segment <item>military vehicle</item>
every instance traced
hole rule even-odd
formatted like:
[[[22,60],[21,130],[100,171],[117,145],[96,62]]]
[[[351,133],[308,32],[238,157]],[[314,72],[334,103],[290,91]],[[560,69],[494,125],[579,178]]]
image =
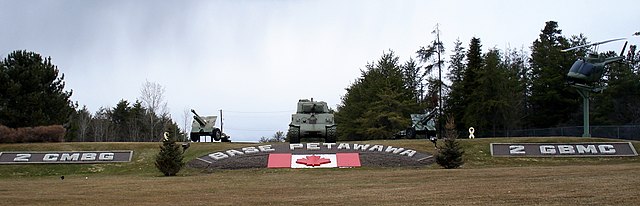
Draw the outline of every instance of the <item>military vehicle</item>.
[[[326,102],[320,101],[313,101],[312,97],[311,100],[305,99],[299,100],[296,113],[292,114],[292,118],[287,135],[289,139],[290,143],[300,143],[301,138],[324,138],[327,143],[336,143],[336,125],[334,121],[334,115],[330,112]]]
[[[577,59],[572,66],[567,74],[567,79],[568,83],[573,84],[587,85],[588,84],[600,81],[605,70],[605,65],[624,59],[624,51],[626,47],[628,42],[626,42],[620,54],[620,56],[606,57],[600,54],[598,54],[596,49],[589,51],[587,55],[584,57]],[[583,45],[561,50],[562,52],[566,52],[582,48],[597,47],[598,45],[621,40],[626,38],[617,38],[619,39],[614,39],[598,42]]]
[[[417,135],[423,136],[423,135],[430,139],[436,137],[437,133],[435,122],[435,117],[437,113],[437,109],[433,109],[432,111],[426,113],[420,114],[410,114],[412,122],[412,126],[403,131],[401,131],[396,134],[396,138],[404,137],[411,138],[416,138]]]
[[[210,116],[202,117],[197,114],[195,110],[191,109],[191,112],[194,114],[190,136],[191,141],[196,142],[200,141],[200,136],[210,136],[214,141],[230,142],[229,137],[223,134],[220,129],[214,127],[217,117],[218,116]]]
[[[583,99],[583,137],[591,137],[590,133],[589,118],[589,109],[590,93],[603,91],[606,87],[598,84],[606,70],[606,65],[612,63],[623,60],[624,58],[624,52],[628,42],[625,43],[619,56],[608,57],[602,54],[599,54],[597,50],[598,45],[611,42],[622,40],[627,38],[619,38],[593,43],[592,43],[561,50],[562,52],[566,52],[583,48],[589,48],[594,47],[589,51],[587,51],[587,56],[577,59],[572,66],[567,74],[567,83],[571,86],[577,89],[577,91]]]

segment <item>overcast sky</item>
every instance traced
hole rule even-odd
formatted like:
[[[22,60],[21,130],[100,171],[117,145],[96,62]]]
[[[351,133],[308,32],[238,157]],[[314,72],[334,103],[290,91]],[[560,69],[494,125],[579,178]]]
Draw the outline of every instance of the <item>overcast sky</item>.
[[[471,37],[480,37],[484,53],[490,48],[528,48],[538,36],[546,21],[557,21],[565,37],[582,33],[592,42],[629,36],[640,29],[640,1],[514,1],[510,0],[478,1],[310,1],[301,0],[283,1],[102,1],[95,0],[55,1],[0,1],[0,58],[15,50],[27,50],[51,57],[53,62],[65,76],[66,90],[73,90],[72,101],[86,105],[92,113],[102,107],[113,107],[122,99],[132,102],[139,98],[142,84],[147,81],[159,83],[166,88],[165,96],[173,119],[182,127],[185,109],[194,108],[202,115],[217,115],[221,108],[224,112],[224,130],[235,141],[256,141],[262,136],[272,136],[277,130],[286,131],[298,99],[311,98],[328,102],[334,109],[347,88],[358,76],[367,63],[375,61],[386,51],[392,49],[403,62],[415,56],[415,51],[435,38],[431,33],[436,24],[440,25],[441,35],[448,57],[458,37],[467,48]],[[617,42],[601,47],[619,51],[625,42]],[[629,39],[631,44],[640,44],[638,37]]]

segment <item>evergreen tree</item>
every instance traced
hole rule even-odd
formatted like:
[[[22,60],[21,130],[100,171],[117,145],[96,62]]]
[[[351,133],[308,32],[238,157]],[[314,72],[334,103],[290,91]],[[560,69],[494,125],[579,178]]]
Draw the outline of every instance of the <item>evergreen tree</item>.
[[[467,94],[464,92],[463,78],[466,71],[465,57],[466,57],[465,49],[462,45],[462,42],[458,39],[454,44],[454,48],[453,50],[454,54],[450,56],[449,67],[449,73],[447,77],[451,82],[450,90],[448,95],[446,99],[445,109],[445,113],[450,117],[457,119],[461,119],[464,115],[464,111]],[[462,128],[465,126],[459,121],[456,126],[456,128]]]
[[[568,121],[573,113],[575,113],[580,108],[580,98],[573,88],[566,86],[565,81],[565,76],[568,70],[576,58],[575,54],[563,53],[559,50],[570,47],[569,41],[562,36],[556,21],[551,21],[547,22],[538,39],[534,41],[531,50],[531,92],[529,100],[531,109],[529,113],[528,120],[529,125],[539,128],[552,127],[557,126]]]
[[[162,141],[162,145],[159,152],[156,156],[155,167],[166,176],[175,176],[181,169],[184,165],[183,159],[182,152],[179,145],[175,141],[178,131],[176,130],[171,130],[168,132],[166,132],[164,137]]]
[[[447,169],[452,169],[457,168],[463,165],[464,161],[462,157],[464,152],[458,141],[455,139],[446,138],[444,141],[445,142],[444,146],[441,146],[437,155],[436,156],[436,163],[443,167]]]
[[[449,117],[445,126],[445,144],[439,148],[438,152],[436,155],[436,163],[445,168],[448,169],[458,168],[464,164],[464,160],[463,157],[464,151],[457,140],[458,134],[455,128],[455,122],[453,117]]]
[[[410,58],[402,67],[403,79],[405,83],[406,88],[414,91],[414,97],[420,104],[420,100],[423,98],[424,92],[424,85],[423,83],[426,73],[422,71],[421,67],[417,65],[413,58]]]
[[[371,108],[367,111],[359,118],[355,120],[363,127],[362,133],[369,139],[385,139],[393,137],[396,132],[405,128],[411,123],[405,114],[407,113],[406,105],[412,105],[411,99],[403,99],[400,94],[388,88],[382,88],[377,96],[380,99],[370,104]]]
[[[7,55],[9,56],[0,62],[0,124],[13,128],[46,125],[61,125],[67,123],[75,107],[70,100],[71,91],[64,91],[64,74],[60,75],[57,67],[53,65],[50,58],[42,58],[40,54],[26,51],[15,51]]]
[[[528,94],[529,70],[527,66],[528,58],[523,49],[519,50],[507,49],[502,63],[506,74],[506,82],[505,87],[507,87],[511,110],[505,114],[505,125],[506,129],[512,129],[521,128],[524,124],[523,120],[527,115],[528,108],[527,104],[528,98]]]
[[[483,62],[481,50],[482,45],[479,38],[473,37],[470,42],[469,49],[466,56],[467,63],[462,82],[461,94],[466,95],[460,105],[464,108],[464,112],[461,118],[460,118],[465,126],[461,129],[473,126],[477,128],[481,125],[483,126],[487,124],[485,117],[475,112],[483,109],[476,104],[477,107],[469,107],[475,102],[481,101],[482,95],[478,90],[480,83],[478,78],[483,68]]]
[[[127,141],[129,138],[129,130],[128,126],[130,118],[130,111],[131,109],[127,100],[122,99],[118,103],[111,111],[111,120],[113,124],[116,128],[116,141]]]
[[[594,93],[592,96],[593,100],[592,107],[592,124],[609,125],[614,124],[618,125],[627,124],[636,124],[640,123],[640,113],[638,109],[640,105],[640,75],[634,72],[632,63],[615,63],[607,65],[604,83],[608,86],[602,93]],[[602,55],[609,57],[618,55],[611,51]],[[627,55],[626,59],[633,59],[632,55]]]
[[[338,106],[338,110],[335,114],[336,121],[338,124],[339,140],[362,140],[376,138],[390,138],[394,132],[406,129],[409,125],[409,114],[418,110],[417,100],[415,99],[414,90],[406,87],[405,77],[398,63],[398,59],[392,51],[383,55],[375,64],[371,63],[366,66],[366,70],[362,71],[362,76],[346,89],[347,93],[342,98],[341,105]],[[398,120],[403,118],[406,120]]]

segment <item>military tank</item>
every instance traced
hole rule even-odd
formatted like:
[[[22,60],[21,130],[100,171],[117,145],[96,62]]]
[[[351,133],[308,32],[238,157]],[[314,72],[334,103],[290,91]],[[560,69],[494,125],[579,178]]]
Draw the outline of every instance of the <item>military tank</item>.
[[[214,141],[230,142],[229,137],[223,134],[220,129],[214,126],[217,118],[217,116],[210,116],[202,117],[197,114],[195,110],[191,109],[191,112],[194,114],[190,136],[191,141],[196,142],[200,141],[200,136],[210,136]]]
[[[336,125],[334,121],[334,115],[330,112],[326,102],[320,101],[313,101],[312,97],[311,100],[303,99],[299,100],[297,104],[297,110],[295,114],[292,114],[292,118],[287,135],[290,143],[300,143],[301,138],[324,138],[327,143],[336,143]]]

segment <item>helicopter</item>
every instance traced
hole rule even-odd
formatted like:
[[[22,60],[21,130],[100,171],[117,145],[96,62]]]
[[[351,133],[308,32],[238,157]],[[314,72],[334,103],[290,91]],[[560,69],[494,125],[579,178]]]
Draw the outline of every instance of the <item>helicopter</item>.
[[[628,42],[625,43],[619,56],[609,57],[607,58],[597,53],[597,47],[598,45],[616,41],[624,40],[627,38],[617,38],[604,41],[586,44],[561,50],[561,52],[566,52],[582,48],[586,48],[594,46],[595,48],[588,52],[588,54],[584,57],[577,59],[572,66],[567,74],[567,82],[570,84],[588,85],[586,84],[597,82],[601,79],[603,74],[605,70],[605,65],[615,62],[620,61],[624,59],[624,52]]]

